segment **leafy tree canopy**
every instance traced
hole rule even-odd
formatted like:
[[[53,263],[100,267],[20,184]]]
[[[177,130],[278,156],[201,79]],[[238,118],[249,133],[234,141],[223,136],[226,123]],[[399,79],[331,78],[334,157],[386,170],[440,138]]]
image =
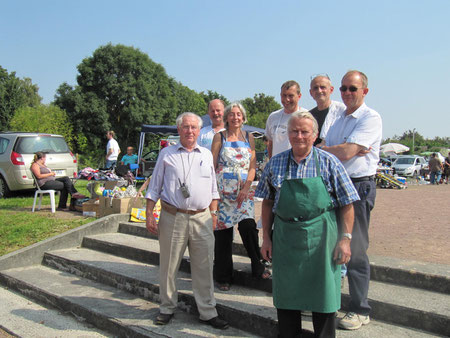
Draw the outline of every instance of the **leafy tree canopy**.
[[[38,106],[42,99],[38,94],[39,89],[37,85],[33,84],[30,78],[25,78],[21,79],[15,76],[15,72],[8,73],[7,70],[0,66],[0,130],[14,129],[8,125],[16,110],[21,107],[34,106]]]
[[[223,101],[225,104],[225,106],[229,104],[230,103],[228,99],[224,96],[223,95],[216,92],[217,91],[208,90],[206,93],[202,91],[200,94],[206,104],[206,108],[208,106],[209,102],[215,99],[219,99]]]
[[[58,107],[54,105],[48,105],[40,104],[39,106],[33,107],[23,107],[18,109],[10,121],[10,125],[13,130],[29,132],[49,133],[63,135],[70,148],[72,148],[74,140],[71,124],[66,113]]]
[[[248,114],[248,124],[257,127],[261,128],[265,128],[266,121],[270,113],[283,107],[277,102],[273,96],[267,96],[262,93],[258,94],[255,94],[253,98],[247,98],[241,101]]]
[[[66,110],[73,124],[76,133],[84,133],[91,147],[103,150],[102,145],[107,142],[104,136],[107,130],[114,130],[123,149],[128,145],[137,145],[141,124],[173,124],[178,114],[185,111],[201,112],[206,110],[201,96],[168,76],[162,66],[152,61],[148,55],[135,48],[129,46],[108,44],[95,50],[92,56],[84,59],[78,67],[77,86],[73,87],[64,82],[58,89],[55,98],[55,103],[60,107]]]

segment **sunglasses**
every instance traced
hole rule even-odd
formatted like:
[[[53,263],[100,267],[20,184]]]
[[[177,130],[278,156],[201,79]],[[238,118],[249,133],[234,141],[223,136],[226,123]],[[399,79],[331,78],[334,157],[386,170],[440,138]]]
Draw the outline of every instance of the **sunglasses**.
[[[348,90],[351,92],[355,92],[359,89],[361,89],[354,86],[352,86],[348,87],[344,85],[345,86],[342,86],[339,88],[341,92],[346,92]]]

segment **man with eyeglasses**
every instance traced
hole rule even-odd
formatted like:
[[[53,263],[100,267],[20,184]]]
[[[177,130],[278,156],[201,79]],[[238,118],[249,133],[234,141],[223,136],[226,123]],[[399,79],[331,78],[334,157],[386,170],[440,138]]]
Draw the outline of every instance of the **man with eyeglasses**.
[[[146,225],[147,230],[158,237],[160,245],[160,312],[154,323],[158,325],[166,325],[171,321],[177,308],[178,296],[176,281],[176,276],[186,248],[189,248],[192,288],[201,322],[218,329],[226,329],[230,325],[218,316],[214,294],[213,273],[214,238],[213,229],[217,221],[217,208],[219,196],[217,186],[212,154],[209,150],[198,145],[197,141],[202,123],[201,118],[195,114],[186,112],[178,116],[176,120],[177,129],[181,139],[178,144],[166,147],[160,153],[147,190]],[[162,210],[158,224],[153,215],[153,208],[160,198]]]
[[[284,83],[281,87],[281,101],[283,108],[279,110],[272,112],[267,119],[266,124],[265,134],[268,140],[268,152],[269,158],[275,155],[291,148],[289,141],[287,130],[287,122],[292,113],[297,112],[295,111],[307,112],[307,110],[299,106],[298,103],[302,95],[301,94],[300,85],[295,81],[291,80]]]
[[[335,311],[341,307],[341,270],[340,265],[348,262],[350,258],[350,243],[348,239],[351,235],[353,223],[353,203],[359,199],[358,194],[354,187],[341,162],[334,156],[313,146],[318,134],[318,123],[309,112],[293,112],[288,120],[288,134],[292,149],[283,152],[271,158],[265,168],[254,196],[263,198],[261,215],[263,228],[263,243],[260,251],[264,259],[273,261],[273,302],[277,309],[279,337],[301,337],[302,327],[301,318],[305,311],[311,311],[315,337],[335,337]],[[272,222],[274,226],[272,237]]]
[[[345,106],[342,102],[332,101],[330,97],[334,90],[329,77],[327,74],[319,74],[311,77],[310,90],[310,94],[316,102],[317,106],[309,111],[314,116],[318,123],[319,129],[319,135],[314,144],[315,145],[319,144],[325,137],[330,127],[336,119],[345,110]]]
[[[340,89],[342,99],[346,107],[345,113],[340,116],[329,129],[324,142],[317,146],[333,154],[341,160],[359,194],[360,200],[354,203],[355,220],[353,227],[351,242],[351,258],[347,266],[347,273],[351,300],[349,306],[349,312],[339,321],[339,327],[350,330],[357,330],[363,325],[369,324],[370,320],[369,316],[371,308],[368,303],[368,294],[370,275],[370,267],[367,252],[369,244],[369,238],[368,234],[370,217],[370,213],[374,206],[376,194],[376,185],[375,178],[382,135],[382,121],[380,115],[363,102],[368,92],[368,80],[365,74],[356,70],[346,72],[342,80]]]

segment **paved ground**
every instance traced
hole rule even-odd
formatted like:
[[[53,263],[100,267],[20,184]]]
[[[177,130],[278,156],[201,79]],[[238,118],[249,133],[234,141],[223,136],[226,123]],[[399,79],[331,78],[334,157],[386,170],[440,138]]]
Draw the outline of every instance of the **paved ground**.
[[[377,195],[375,207],[371,215],[369,255],[375,255],[405,259],[423,262],[430,262],[450,265],[450,252],[449,248],[450,236],[450,185],[409,185],[407,189],[377,189]],[[260,203],[256,203],[256,214],[258,220],[260,213]]]

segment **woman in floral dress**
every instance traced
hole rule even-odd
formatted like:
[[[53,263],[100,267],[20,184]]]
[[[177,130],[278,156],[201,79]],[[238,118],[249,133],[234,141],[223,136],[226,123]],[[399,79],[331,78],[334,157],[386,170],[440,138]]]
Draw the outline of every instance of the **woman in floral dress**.
[[[270,278],[270,273],[261,262],[261,257],[258,240],[258,231],[254,217],[254,191],[251,186],[255,176],[256,161],[254,140],[252,135],[243,131],[241,126],[247,121],[245,109],[240,103],[233,103],[226,107],[223,118],[226,130],[216,134],[214,137],[211,149],[216,169],[218,188],[220,196],[218,221],[215,231],[215,248],[214,275],[221,291],[228,291],[232,282],[233,272],[232,248],[234,225],[238,223],[238,230],[240,234],[248,255],[251,260],[252,273],[254,277]]]

